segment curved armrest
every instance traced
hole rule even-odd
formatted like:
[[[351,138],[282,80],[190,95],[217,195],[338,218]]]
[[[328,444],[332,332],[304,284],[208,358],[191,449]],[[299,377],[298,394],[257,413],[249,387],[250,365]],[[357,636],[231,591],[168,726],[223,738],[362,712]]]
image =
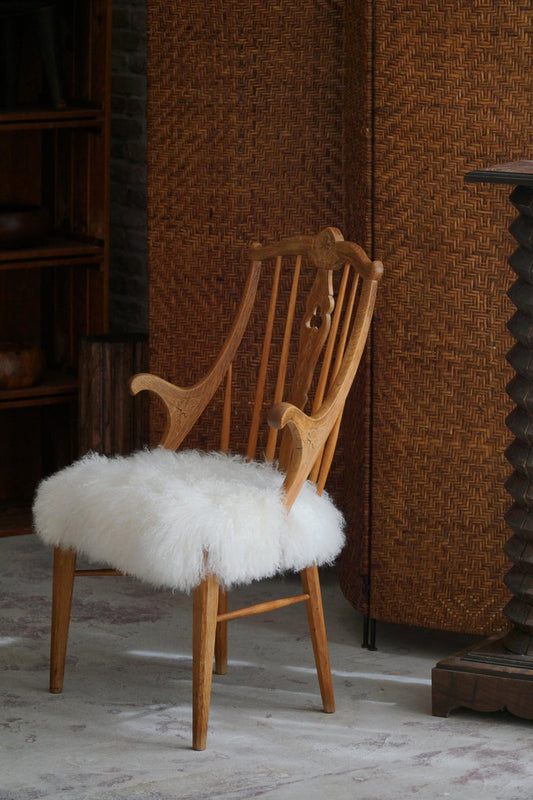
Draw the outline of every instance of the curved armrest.
[[[270,426],[277,429],[281,429],[287,427],[291,435],[292,445],[290,461],[286,468],[286,475],[284,486],[286,507],[290,508],[304,482],[308,477],[321,450],[333,429],[342,410],[342,405],[337,402],[324,403],[320,410],[313,415],[308,415],[296,406],[290,403],[284,402],[273,407],[269,413],[268,420]]]
[[[148,373],[139,373],[130,380],[130,387],[133,394],[146,390],[154,392],[163,402],[167,413],[167,422],[160,444],[170,449],[176,449],[190,431],[212,398],[227,372],[233,360],[246,329],[253,306],[261,269],[261,262],[252,261],[240,306],[230,331],[213,365],[205,377],[193,386],[185,388],[177,386],[155,375]]]
[[[142,391],[151,391],[161,399],[165,407],[167,416],[166,425],[160,444],[165,447],[172,449],[176,449],[194,425],[210,398],[205,386],[205,380],[189,388],[183,388],[175,385],[155,375],[148,373],[137,373],[130,381],[131,393],[136,394]],[[214,386],[213,391],[217,388]]]

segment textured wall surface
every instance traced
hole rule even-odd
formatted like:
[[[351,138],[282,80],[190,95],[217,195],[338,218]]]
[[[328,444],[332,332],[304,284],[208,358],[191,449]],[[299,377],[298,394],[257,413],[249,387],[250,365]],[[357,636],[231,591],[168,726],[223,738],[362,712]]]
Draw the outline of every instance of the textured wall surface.
[[[504,390],[512,373],[504,357],[512,342],[505,325],[513,310],[505,292],[513,280],[505,260],[515,246],[506,228],[515,216],[507,200],[510,188],[464,185],[463,178],[468,170],[531,155],[531,7],[525,3],[446,0],[438,6],[430,1],[385,3],[374,3],[374,41],[367,57],[372,70],[374,113],[367,118],[374,131],[372,166],[367,176],[372,196],[371,234],[374,252],[387,265],[375,318],[373,350],[373,433],[371,495],[370,581],[369,612],[374,618],[485,634],[503,626],[502,609],[508,596],[501,580],[510,566],[501,549],[509,534],[502,515],[510,503],[502,484],[510,471],[503,454],[510,439],[504,420],[512,405]],[[342,565],[345,594],[360,606],[363,590],[358,560]],[[363,23],[353,29],[356,37],[368,24],[368,4],[355,3]],[[354,557],[362,545],[354,542]]]
[[[344,228],[343,120],[343,3],[312,0],[266,5],[262,2],[208,2],[180,4],[151,0],[148,5],[148,212],[150,260],[150,327],[152,339],[152,369],[174,380],[189,384],[208,368],[231,322],[243,284],[242,247],[254,240],[263,241],[297,233],[314,233],[328,224]],[[162,421],[154,411],[153,428],[159,429]],[[254,343],[250,342],[250,363],[255,359]]]
[[[342,501],[348,514],[350,542],[340,569],[343,591],[354,605],[378,619],[483,633],[502,624],[505,524],[505,415],[510,406],[503,390],[511,372],[506,364],[509,272],[504,262],[513,245],[505,229],[513,216],[504,189],[463,186],[464,172],[488,163],[529,155],[531,26],[527,4],[447,1],[438,6],[425,0],[414,3],[358,0],[293,2],[266,6],[262,1],[179,5],[148,0],[148,220],[152,370],[186,384],[205,373],[230,322],[243,284],[240,254],[246,243],[335,225],[363,243],[386,267],[373,333],[373,358],[349,403],[341,453],[345,481]],[[153,436],[162,428],[160,412],[152,409]],[[249,344],[250,367],[256,358],[253,340]],[[200,445],[211,444],[208,425]]]

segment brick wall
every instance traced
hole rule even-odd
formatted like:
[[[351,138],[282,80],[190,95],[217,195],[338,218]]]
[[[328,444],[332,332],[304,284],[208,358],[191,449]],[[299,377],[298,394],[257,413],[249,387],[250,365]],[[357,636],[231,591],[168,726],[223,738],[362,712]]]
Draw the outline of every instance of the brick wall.
[[[110,326],[112,332],[145,332],[148,327],[147,300],[146,167],[146,0],[116,0],[113,4],[112,110],[111,133],[110,308]]]

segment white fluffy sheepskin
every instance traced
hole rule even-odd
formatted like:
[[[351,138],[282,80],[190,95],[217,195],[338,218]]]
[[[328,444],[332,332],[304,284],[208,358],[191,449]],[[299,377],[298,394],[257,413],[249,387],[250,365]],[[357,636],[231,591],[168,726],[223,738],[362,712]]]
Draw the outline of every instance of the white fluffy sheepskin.
[[[40,483],[33,506],[35,530],[46,543],[74,549],[94,561],[106,564],[156,585],[189,591],[209,573],[214,573],[225,586],[248,582],[288,570],[299,570],[312,564],[332,563],[343,545],[343,517],[326,494],[319,496],[310,482],[305,484],[290,512],[286,513],[282,500],[283,474],[269,463],[247,462],[239,457],[190,450],[179,452],[159,448],[138,452],[128,457],[112,457],[90,454]]]

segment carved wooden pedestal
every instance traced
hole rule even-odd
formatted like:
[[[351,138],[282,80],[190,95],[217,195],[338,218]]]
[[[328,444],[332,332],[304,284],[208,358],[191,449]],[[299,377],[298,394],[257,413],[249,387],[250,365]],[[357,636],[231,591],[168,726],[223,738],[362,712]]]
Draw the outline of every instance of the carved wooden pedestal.
[[[517,716],[533,719],[533,161],[521,161],[472,172],[465,177],[467,181],[511,184],[515,186],[510,198],[519,215],[509,229],[520,245],[508,260],[518,277],[507,294],[518,309],[507,325],[517,342],[507,356],[516,373],[506,390],[517,406],[508,418],[507,425],[516,438],[505,453],[514,471],[505,485],[514,501],[505,518],[514,533],[504,547],[513,564],[504,581],[514,595],[504,610],[512,625],[510,632],[497,635],[438,663],[432,672],[433,715],[446,717],[451,710],[462,706],[478,711],[493,711],[505,708]]]

